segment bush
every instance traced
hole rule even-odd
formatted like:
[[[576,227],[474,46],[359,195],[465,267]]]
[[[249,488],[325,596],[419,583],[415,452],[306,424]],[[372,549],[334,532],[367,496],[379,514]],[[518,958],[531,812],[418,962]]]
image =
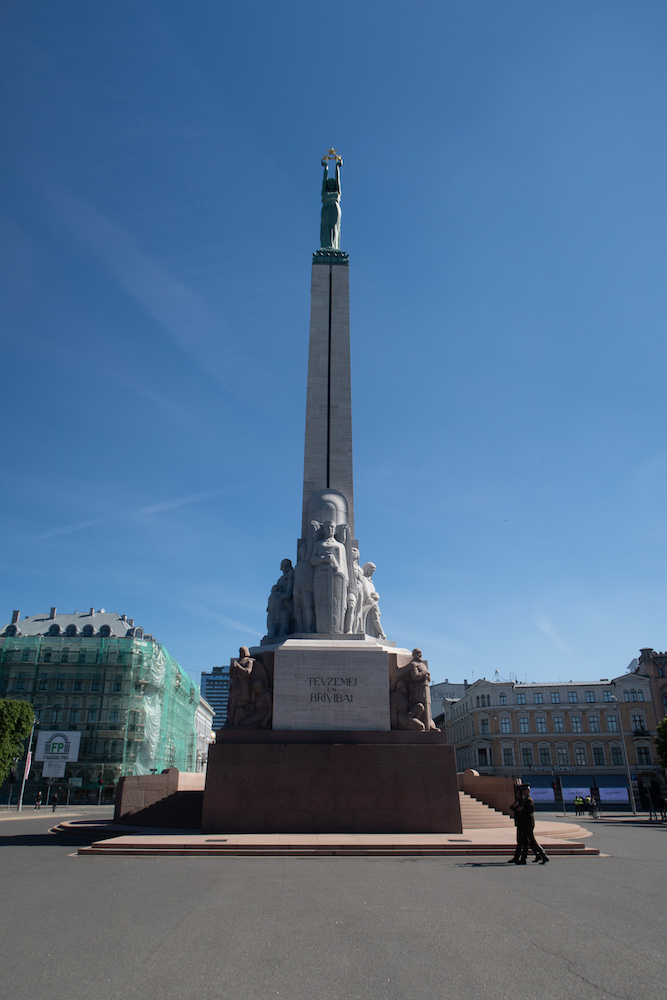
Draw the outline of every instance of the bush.
[[[14,757],[22,757],[25,749],[25,740],[30,734],[34,719],[34,713],[32,705],[28,702],[5,699],[0,699],[0,783],[4,781],[11,768]]]

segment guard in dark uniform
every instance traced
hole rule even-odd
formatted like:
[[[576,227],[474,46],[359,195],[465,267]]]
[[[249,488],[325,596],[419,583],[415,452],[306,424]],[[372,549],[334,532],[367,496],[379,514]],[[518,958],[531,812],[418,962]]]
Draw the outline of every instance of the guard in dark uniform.
[[[536,841],[534,837],[534,803],[530,795],[530,785],[519,785],[517,798],[512,809],[517,827],[517,847],[514,858],[510,860],[517,864],[526,864],[527,853],[530,849],[535,855],[534,862],[547,863],[549,859],[545,851]]]

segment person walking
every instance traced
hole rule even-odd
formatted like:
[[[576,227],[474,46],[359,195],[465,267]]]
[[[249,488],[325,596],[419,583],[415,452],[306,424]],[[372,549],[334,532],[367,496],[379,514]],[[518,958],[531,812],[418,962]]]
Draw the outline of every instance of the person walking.
[[[545,851],[536,841],[534,837],[534,803],[530,795],[530,785],[522,784],[519,788],[520,796],[514,804],[514,814],[517,827],[517,854],[513,860],[517,864],[526,864],[528,849],[535,854],[534,862],[547,863],[549,859]]]
[[[42,794],[41,790],[37,792],[35,801],[35,805],[34,807],[36,811],[40,811],[42,802]]]
[[[56,791],[53,796],[51,801],[52,803],[52,811],[55,813],[58,802],[58,795]]]

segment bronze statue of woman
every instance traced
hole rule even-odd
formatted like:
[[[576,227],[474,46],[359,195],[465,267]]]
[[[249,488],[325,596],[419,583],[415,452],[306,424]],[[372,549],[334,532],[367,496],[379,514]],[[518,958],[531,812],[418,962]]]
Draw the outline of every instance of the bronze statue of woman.
[[[340,198],[341,194],[340,175],[340,168],[342,161],[339,156],[335,157],[335,177],[329,177],[328,166],[328,160],[334,157],[326,156],[322,159],[324,171],[322,190],[322,203],[320,241],[321,248],[340,250],[340,235],[341,217]]]

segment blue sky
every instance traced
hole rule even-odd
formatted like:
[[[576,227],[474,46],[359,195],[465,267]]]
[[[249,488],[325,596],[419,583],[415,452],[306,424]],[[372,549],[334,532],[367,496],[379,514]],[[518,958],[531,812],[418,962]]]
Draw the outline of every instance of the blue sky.
[[[2,621],[21,613],[101,607],[127,614],[158,638],[194,677],[264,634],[266,598],[299,535],[311,255],[319,239],[320,156],[332,144],[344,155],[342,247],[350,253],[355,469],[355,519],[362,559],[375,561],[385,632],[401,646],[421,645],[435,680],[515,675],[519,680],[588,679],[618,675],[642,646],[667,647],[666,521],[667,447],[661,389],[665,364],[667,8],[662,0],[376,2],[227,4],[165,0],[5,0],[0,9],[3,145],[0,167],[4,461]]]

